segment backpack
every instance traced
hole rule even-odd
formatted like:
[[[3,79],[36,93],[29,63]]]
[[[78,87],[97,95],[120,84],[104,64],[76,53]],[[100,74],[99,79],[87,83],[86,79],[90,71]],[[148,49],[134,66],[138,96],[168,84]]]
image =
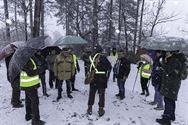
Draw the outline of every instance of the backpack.
[[[186,62],[185,56],[182,54],[178,54],[178,58],[181,63],[180,76],[181,80],[183,80],[187,79],[188,74]]]

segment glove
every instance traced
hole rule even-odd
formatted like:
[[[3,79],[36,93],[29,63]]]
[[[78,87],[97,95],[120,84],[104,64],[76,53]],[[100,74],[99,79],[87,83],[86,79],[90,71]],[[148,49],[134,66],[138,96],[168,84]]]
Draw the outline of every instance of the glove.
[[[126,80],[127,78],[127,76],[125,76],[124,75],[123,80]]]

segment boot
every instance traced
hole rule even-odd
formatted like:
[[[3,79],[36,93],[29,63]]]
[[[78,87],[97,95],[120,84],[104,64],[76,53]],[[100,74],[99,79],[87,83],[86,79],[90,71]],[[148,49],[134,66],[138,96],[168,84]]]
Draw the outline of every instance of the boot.
[[[141,92],[143,93],[140,93],[140,95],[145,95],[145,92]]]
[[[164,118],[164,117],[161,119],[156,119],[156,123],[157,122],[162,125],[171,125],[171,122],[169,118]]]
[[[149,96],[149,91],[150,90],[146,89],[146,95],[144,96]]]
[[[63,97],[59,96],[57,97],[57,101],[58,101]]]
[[[20,108],[24,107],[24,105],[20,103],[20,104],[13,105],[13,108]]]
[[[25,120],[28,121],[32,119],[32,115],[30,114],[26,114],[25,116]]]
[[[69,94],[66,96],[71,99],[73,98],[73,96]]]
[[[32,125],[45,125],[45,122],[41,120],[37,120],[39,121],[32,121]]]
[[[43,86],[43,96],[49,97],[49,95],[48,95],[46,90],[46,86]]]
[[[92,106],[90,105],[88,105],[87,113],[88,115],[92,115]]]
[[[119,93],[114,96],[118,97],[120,96],[120,93]]]
[[[103,116],[105,113],[104,109],[102,108],[104,107],[99,107],[99,112],[98,110],[99,117]]]

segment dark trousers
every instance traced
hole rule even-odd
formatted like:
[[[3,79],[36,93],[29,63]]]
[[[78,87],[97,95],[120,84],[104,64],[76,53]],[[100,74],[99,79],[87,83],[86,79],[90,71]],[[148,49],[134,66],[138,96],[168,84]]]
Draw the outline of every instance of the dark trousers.
[[[26,113],[26,117],[31,116],[32,116],[32,121],[36,121],[40,120],[39,109],[39,100],[37,88],[30,88],[26,90],[25,91],[25,101]]]
[[[172,120],[173,119],[175,119],[175,109],[176,107],[175,100],[165,97],[164,96],[165,109],[163,115],[163,117],[168,118]]]
[[[72,90],[75,89],[75,83],[76,75],[72,76],[72,77],[70,81],[71,81],[71,86]]]
[[[84,66],[85,70],[85,76],[86,76],[89,70],[87,66]]]
[[[43,73],[39,74],[39,75],[41,82],[42,86],[42,90],[44,95],[47,94],[46,83],[45,73]]]
[[[119,93],[121,97],[124,97],[125,95],[125,89],[124,84],[125,86],[125,80],[121,79],[117,79],[118,89],[119,87]]]
[[[62,88],[63,82],[64,80],[58,80],[57,79],[58,92],[58,96],[61,97],[61,94],[63,90]],[[66,80],[65,79],[66,83],[67,91],[66,89],[67,93],[67,95],[70,95],[70,87],[71,89],[70,85],[70,83],[71,85],[70,80]]]
[[[114,74],[113,72],[113,82],[115,82],[116,76],[115,72]]]
[[[99,97],[99,104],[98,102],[99,107],[104,107],[105,103],[105,89],[99,89],[95,86],[94,85],[90,85],[89,98],[88,105],[92,105],[91,106],[94,104],[96,91],[98,91]]]
[[[149,92],[148,89],[148,85],[147,87],[148,81],[149,79],[141,77],[141,84],[142,92],[144,93],[146,92],[144,91]]]
[[[19,78],[16,78],[14,82],[12,84],[11,82],[12,90],[12,94],[11,103],[13,106],[17,106],[17,105],[21,104],[20,97],[20,85],[19,87],[20,82]]]
[[[53,88],[53,83],[55,80],[54,72],[53,71],[49,71],[49,84],[50,88]],[[57,84],[55,84],[55,88],[57,88]]]

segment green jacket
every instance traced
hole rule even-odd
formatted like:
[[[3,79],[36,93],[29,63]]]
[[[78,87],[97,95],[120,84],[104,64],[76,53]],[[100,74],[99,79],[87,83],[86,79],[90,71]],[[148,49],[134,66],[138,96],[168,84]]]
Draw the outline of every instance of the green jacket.
[[[62,80],[67,80],[71,79],[71,78],[75,73],[75,67],[73,58],[72,54],[65,55],[63,52],[59,54],[56,58],[54,64],[54,74],[57,79]]]

